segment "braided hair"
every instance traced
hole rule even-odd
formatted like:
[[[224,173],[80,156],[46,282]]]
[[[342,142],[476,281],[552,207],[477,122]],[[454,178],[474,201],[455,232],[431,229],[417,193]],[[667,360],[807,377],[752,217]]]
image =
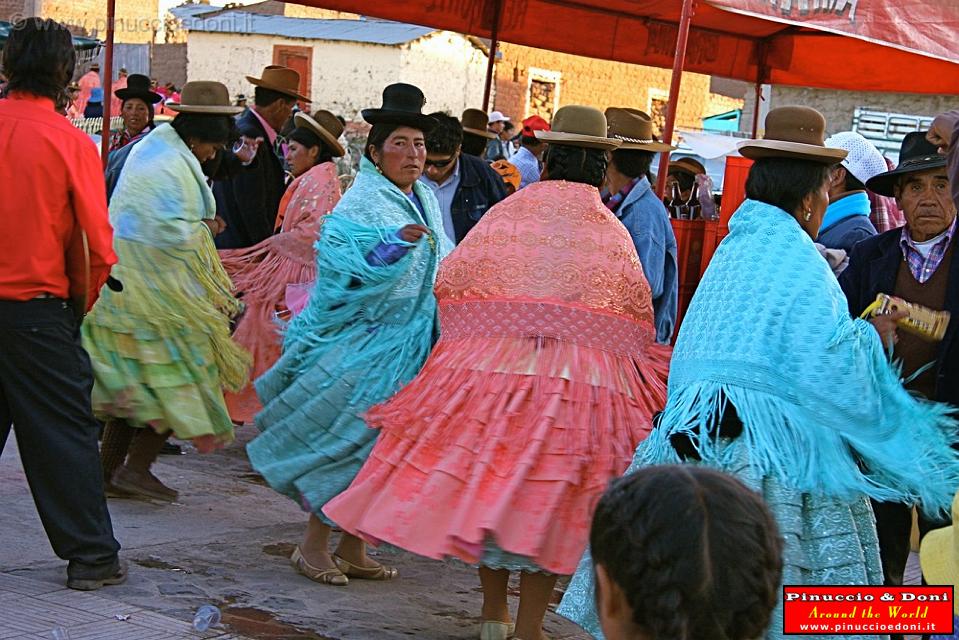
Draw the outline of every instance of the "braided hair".
[[[777,526],[761,498],[730,475],[698,467],[678,465],[645,468],[613,482],[600,500],[593,519],[590,540],[592,556],[624,594],[632,611],[632,624],[649,640],[745,640],[762,636],[778,600],[782,570],[782,542]]]
[[[598,188],[603,184],[608,162],[607,155],[604,150],[551,143],[546,150],[544,161],[547,176],[549,180],[562,180],[591,185]]]

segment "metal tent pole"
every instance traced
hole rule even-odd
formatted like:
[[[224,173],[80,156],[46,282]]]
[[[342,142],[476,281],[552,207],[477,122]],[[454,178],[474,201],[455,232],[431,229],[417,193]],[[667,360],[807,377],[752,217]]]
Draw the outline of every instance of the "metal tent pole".
[[[693,16],[695,11],[696,0],[684,0],[678,30],[678,34],[665,125],[663,133],[663,142],[671,145],[673,136],[678,108],[678,102],[683,70],[685,63],[689,34]],[[658,174],[657,191],[661,198],[664,195],[670,156],[669,152],[662,152]]]
[[[489,48],[488,63],[487,67],[483,101],[483,110],[488,112],[494,76],[496,58],[498,47],[499,28],[501,19],[503,0],[493,0],[494,4],[493,11],[493,22],[491,32],[491,43]]]
[[[112,82],[115,27],[115,0],[107,0],[107,33],[105,49],[103,94],[103,125],[101,133],[101,157],[104,168],[108,161],[111,130],[110,126],[112,101]]]

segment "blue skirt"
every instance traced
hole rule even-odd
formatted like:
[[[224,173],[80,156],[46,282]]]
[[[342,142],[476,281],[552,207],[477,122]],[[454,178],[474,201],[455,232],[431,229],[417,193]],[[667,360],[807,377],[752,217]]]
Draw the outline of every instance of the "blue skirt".
[[[848,502],[825,496],[815,496],[790,489],[774,478],[761,476],[749,461],[749,453],[743,437],[724,445],[733,450],[732,462],[724,468],[714,467],[736,477],[748,487],[761,494],[777,522],[784,540],[783,585],[882,585],[883,579],[874,517],[869,500],[864,496]],[[596,638],[603,640],[595,607],[594,576],[592,561],[587,550],[557,612],[581,626]],[[765,638],[769,640],[784,640],[795,636],[784,636],[782,603],[780,602],[773,613]],[[873,640],[889,636],[843,636],[852,640]],[[802,636],[807,640],[827,640],[836,636]]]

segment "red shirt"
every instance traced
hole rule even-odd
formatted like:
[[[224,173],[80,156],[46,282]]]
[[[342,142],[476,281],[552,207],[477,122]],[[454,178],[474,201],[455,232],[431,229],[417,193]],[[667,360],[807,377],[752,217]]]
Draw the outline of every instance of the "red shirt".
[[[0,102],[0,300],[29,300],[46,293],[61,298],[78,297],[86,287],[88,307],[92,307],[116,257],[112,248],[112,229],[109,222],[102,167],[95,145],[88,136],[71,125],[67,119],[55,112],[53,100],[15,92]],[[90,279],[86,282],[81,230],[87,233],[90,259]]]

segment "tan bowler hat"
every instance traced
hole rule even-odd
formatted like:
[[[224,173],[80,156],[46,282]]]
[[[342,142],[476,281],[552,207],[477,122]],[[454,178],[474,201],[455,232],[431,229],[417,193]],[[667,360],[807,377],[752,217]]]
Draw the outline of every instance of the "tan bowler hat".
[[[490,139],[498,138],[497,134],[491,132],[486,129],[488,118],[487,114],[483,111],[478,109],[466,109],[461,116],[461,122],[464,132]]]
[[[825,147],[825,118],[820,112],[810,107],[798,106],[790,106],[772,109],[766,117],[764,138],[757,140],[749,140],[739,144],[739,154],[754,160],[775,157],[792,158],[828,164],[837,164],[846,157],[848,152],[843,149]]]
[[[179,103],[167,103],[167,107],[176,112],[185,113],[217,115],[234,115],[243,111],[243,107],[237,107],[232,104],[228,89],[221,83],[213,81],[193,81],[186,84],[181,90]]]
[[[553,144],[610,150],[617,148],[621,145],[621,141],[606,136],[607,128],[606,116],[596,108],[578,105],[568,105],[561,108],[554,114],[550,131],[539,130],[535,131],[536,139]]]
[[[608,124],[608,136],[622,141],[621,150],[638,150],[654,152],[674,151],[677,147],[655,141],[653,133],[653,123],[651,117],[643,111],[631,108],[623,108],[609,107],[605,112]]]
[[[300,76],[298,72],[292,69],[276,65],[270,65],[264,68],[260,78],[249,76],[245,78],[253,85],[267,89],[307,102],[311,102],[310,98],[299,93]]]
[[[343,125],[335,115],[325,110],[318,110],[311,116],[303,112],[295,113],[294,120],[296,126],[308,129],[317,134],[332,152],[333,157],[342,157],[346,153],[338,139],[344,129]]]

